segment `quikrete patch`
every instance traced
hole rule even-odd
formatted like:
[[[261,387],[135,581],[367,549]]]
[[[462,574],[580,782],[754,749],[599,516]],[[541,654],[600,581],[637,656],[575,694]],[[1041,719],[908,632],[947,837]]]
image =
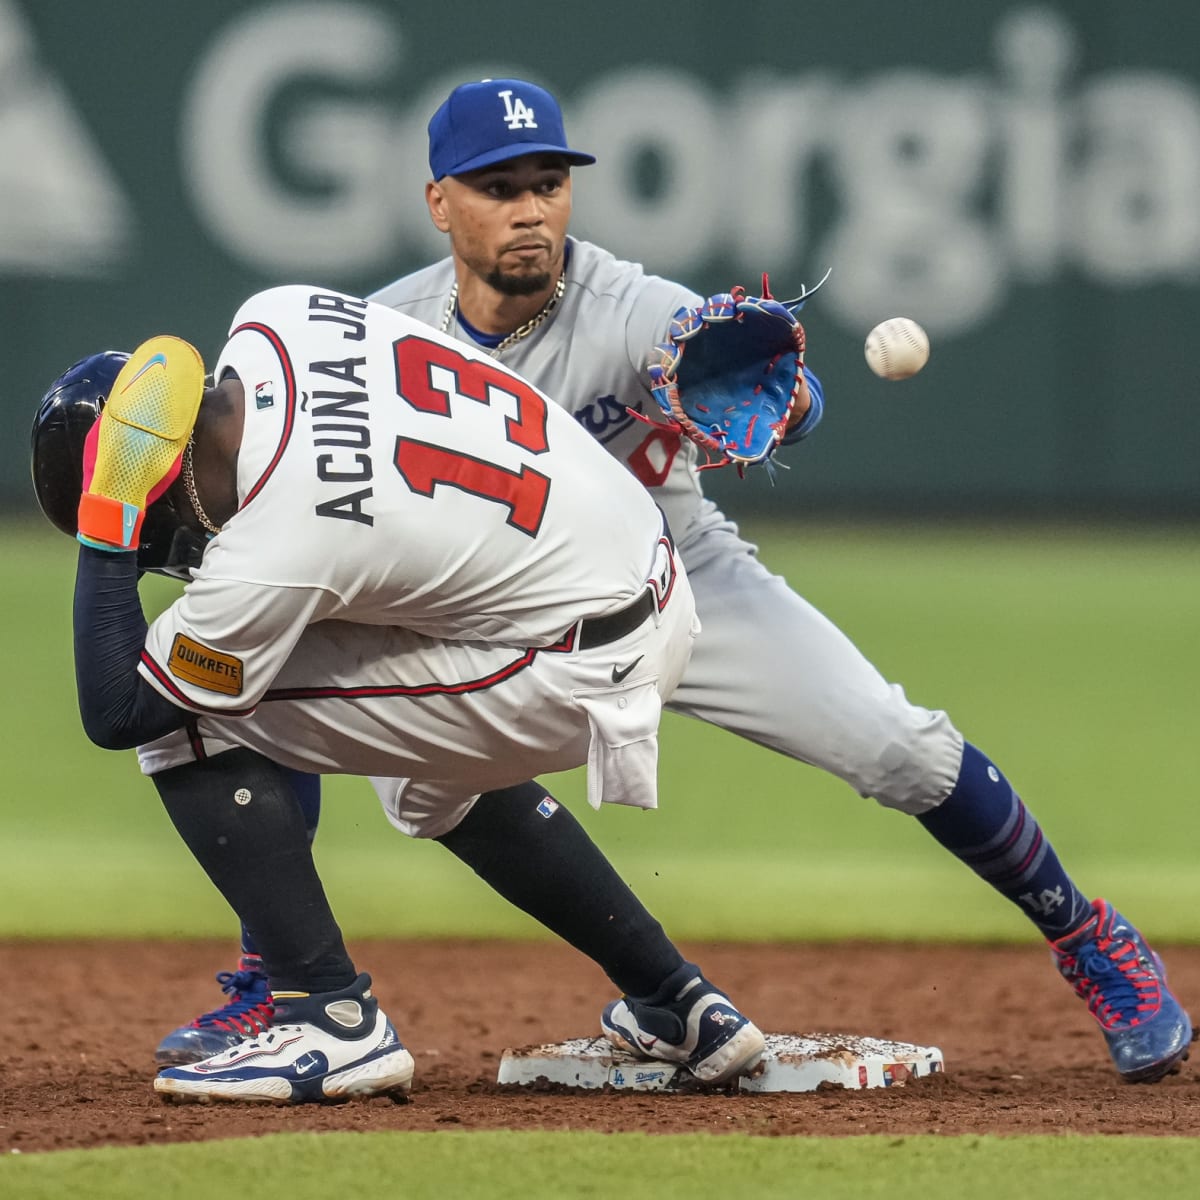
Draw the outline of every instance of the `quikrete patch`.
[[[183,681],[208,691],[235,696],[241,694],[243,685],[243,664],[239,658],[213,650],[178,632],[172,645],[168,666],[172,674]]]

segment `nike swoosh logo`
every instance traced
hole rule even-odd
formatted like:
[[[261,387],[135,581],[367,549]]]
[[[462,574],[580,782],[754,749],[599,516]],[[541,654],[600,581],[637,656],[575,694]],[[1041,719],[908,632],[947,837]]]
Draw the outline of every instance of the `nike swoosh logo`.
[[[244,1050],[226,1059],[218,1065],[209,1065],[209,1060],[194,1064],[191,1069],[198,1073],[220,1072],[248,1061],[260,1058],[270,1058],[280,1054],[303,1036],[298,1034],[268,1048],[257,1042],[250,1043]]]
[[[622,669],[615,665],[612,672],[612,681],[615,685],[621,683],[632,671],[644,656],[639,656],[628,665]]]
[[[156,365],[160,365],[166,368],[166,359],[164,354],[160,352],[150,358],[122,390],[123,392],[128,390],[136,381],[152,367]]]

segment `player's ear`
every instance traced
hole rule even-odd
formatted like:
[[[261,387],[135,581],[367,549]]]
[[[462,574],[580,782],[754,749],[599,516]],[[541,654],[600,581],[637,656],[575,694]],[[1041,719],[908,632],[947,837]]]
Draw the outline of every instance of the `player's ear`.
[[[431,180],[426,183],[426,199],[432,222],[438,230],[444,233],[449,233],[449,223],[445,190],[440,182]]]

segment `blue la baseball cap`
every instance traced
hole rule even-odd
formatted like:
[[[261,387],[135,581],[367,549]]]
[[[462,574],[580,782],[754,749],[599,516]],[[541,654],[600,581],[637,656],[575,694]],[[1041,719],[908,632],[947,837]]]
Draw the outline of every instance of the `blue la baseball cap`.
[[[495,79],[459,85],[435,113],[429,123],[429,164],[435,181],[449,175],[456,175],[528,154],[544,152],[558,153],[575,165],[595,163],[594,156],[571,149],[567,144],[561,109],[550,92],[525,80]]]

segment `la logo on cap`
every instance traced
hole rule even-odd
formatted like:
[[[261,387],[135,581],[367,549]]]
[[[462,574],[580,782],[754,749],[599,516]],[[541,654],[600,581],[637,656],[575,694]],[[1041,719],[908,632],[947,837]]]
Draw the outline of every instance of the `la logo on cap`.
[[[504,122],[509,130],[516,130],[522,128],[534,129],[538,128],[535,118],[535,112],[518,97],[514,101],[512,89],[504,89],[497,94],[503,100],[505,108]]]

